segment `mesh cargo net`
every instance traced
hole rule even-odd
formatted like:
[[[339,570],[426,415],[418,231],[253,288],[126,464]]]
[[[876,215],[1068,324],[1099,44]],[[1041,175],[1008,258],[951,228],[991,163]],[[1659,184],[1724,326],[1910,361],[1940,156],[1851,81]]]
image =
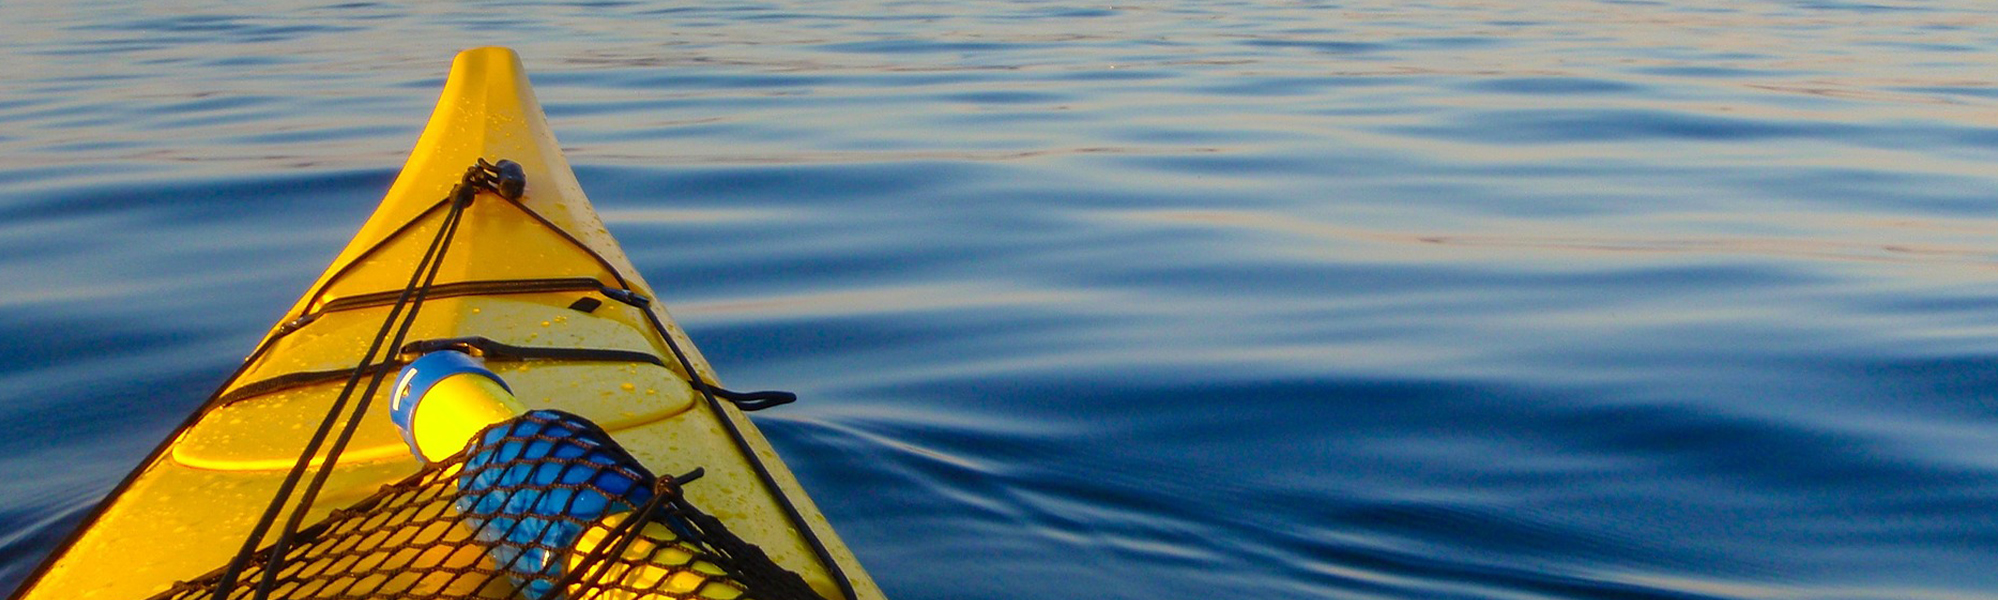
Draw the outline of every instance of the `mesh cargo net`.
[[[647,598],[821,600],[799,576],[776,565],[759,549],[730,534],[718,520],[697,510],[679,492],[679,484],[698,475],[657,479],[594,424],[573,414],[542,409],[490,427],[474,437],[465,450],[406,478],[298,533],[274,565],[267,550],[258,553],[231,585],[221,570],[176,586],[154,599],[211,599],[226,585],[226,598],[343,599],[386,598],[492,598],[637,600]]]

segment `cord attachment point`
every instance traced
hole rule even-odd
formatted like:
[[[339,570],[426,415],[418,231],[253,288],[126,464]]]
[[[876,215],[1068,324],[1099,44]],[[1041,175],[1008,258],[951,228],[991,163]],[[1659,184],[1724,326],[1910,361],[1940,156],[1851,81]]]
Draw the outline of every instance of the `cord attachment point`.
[[[783,391],[770,391],[740,392],[729,390],[698,379],[689,382],[695,391],[710,393],[723,400],[729,401],[745,412],[751,412],[792,403],[799,399],[795,393]]]
[[[517,200],[523,195],[526,182],[526,178],[523,167],[519,164],[511,160],[501,159],[492,167],[495,179],[495,191],[501,196],[509,200]]]
[[[452,196],[455,202],[462,204],[467,203],[481,191],[489,191],[511,201],[517,201],[522,197],[527,183],[524,169],[519,163],[506,159],[500,159],[496,163],[480,158],[474,166],[468,167],[460,183],[454,190]]]
[[[605,287],[601,292],[605,296],[620,302],[634,307],[645,308],[651,304],[651,299],[634,291],[623,289]]]

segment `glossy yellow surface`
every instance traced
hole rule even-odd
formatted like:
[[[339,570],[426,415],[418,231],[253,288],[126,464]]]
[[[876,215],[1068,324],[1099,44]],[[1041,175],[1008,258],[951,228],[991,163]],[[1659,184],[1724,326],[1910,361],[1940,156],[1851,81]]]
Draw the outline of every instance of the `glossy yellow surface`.
[[[375,213],[280,324],[320,310],[340,298],[402,289],[444,215],[434,209],[477,158],[515,160],[525,168],[528,184],[519,207],[486,193],[468,208],[436,282],[588,276],[656,298],[602,225],[560,152],[516,56],[504,48],[480,48],[459,54],[437,108],[404,169]],[[253,396],[227,405],[206,407],[198,422],[176,435],[63,551],[24,595],[25,599],[144,598],[223,566],[233,555],[337,395],[342,382],[333,381]],[[881,594],[750,422],[730,406],[717,413],[698,400],[682,371],[649,364],[539,361],[491,363],[527,408],[560,408],[594,419],[655,472],[671,474],[705,467],[706,477],[686,488],[687,496],[830,598],[839,597],[836,586],[721,427],[722,418],[741,426],[757,454],[830,550],[863,599]],[[674,360],[666,342],[653,334],[641,310],[587,291],[441,297],[423,303],[410,340],[478,335],[518,346],[639,350]],[[267,348],[228,389],[287,374],[353,368],[389,309],[384,306],[326,312],[294,332],[266,336]],[[387,416],[388,384],[385,380],[307,522],[370,494],[380,486],[413,473],[418,466]],[[652,306],[704,379],[717,381],[704,360],[656,302]],[[521,210],[526,207],[588,248],[580,248]],[[604,301],[588,313],[566,308],[583,296]]]

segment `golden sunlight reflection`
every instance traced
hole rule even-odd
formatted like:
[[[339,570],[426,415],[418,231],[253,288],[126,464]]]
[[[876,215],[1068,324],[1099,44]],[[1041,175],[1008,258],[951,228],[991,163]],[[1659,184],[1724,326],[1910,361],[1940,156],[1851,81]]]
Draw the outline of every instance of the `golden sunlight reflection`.
[[[1245,210],[1145,210],[1116,214],[1116,220],[1143,223],[1190,224],[1213,228],[1247,230],[1344,244],[1339,253],[1368,260],[1424,262],[1437,258],[1409,250],[1423,250],[1456,255],[1497,251],[1535,254],[1561,258],[1600,259],[1637,254],[1756,256],[1850,262],[1869,262],[1969,266],[1987,270],[1998,251],[1973,241],[1990,231],[1998,231],[1998,220],[1957,221],[1945,224],[1904,219],[1872,219],[1855,216],[1824,216],[1813,230],[1848,233],[1847,238],[1722,236],[1706,233],[1678,237],[1609,234],[1605,231],[1644,229],[1655,232],[1674,223],[1709,223],[1715,217],[1704,215],[1648,216],[1639,222],[1575,224],[1544,220],[1486,221],[1507,223],[1506,233],[1494,233],[1491,228],[1475,232],[1370,229],[1297,218],[1293,215]],[[1907,241],[1916,236],[1927,238],[1962,236],[1961,243]]]

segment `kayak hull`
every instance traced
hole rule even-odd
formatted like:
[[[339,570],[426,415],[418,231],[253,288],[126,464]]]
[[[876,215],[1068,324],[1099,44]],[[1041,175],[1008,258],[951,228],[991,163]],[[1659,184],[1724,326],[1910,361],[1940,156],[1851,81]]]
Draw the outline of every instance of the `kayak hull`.
[[[658,303],[620,301],[657,297],[599,220],[559,149],[516,55],[504,48],[479,48],[458,55],[436,111],[382,204],[325,272],[267,335],[239,372],[118,487],[16,594],[17,598],[146,598],[221,567],[234,557],[366,351],[449,212],[444,201],[469,167],[480,161],[514,160],[528,177],[525,192],[517,201],[482,193],[465,210],[409,334],[410,341],[479,337],[511,347],[599,351],[590,360],[534,359],[490,363],[529,408],[556,408],[595,420],[655,473],[706,472],[685,494],[827,597],[880,598],[879,591],[757,430],[735,407],[705,398],[693,382],[719,383],[710,366]],[[387,384],[368,403],[361,423],[304,521],[310,523],[416,471],[419,467],[387,416]],[[651,361],[603,358],[650,356]]]

